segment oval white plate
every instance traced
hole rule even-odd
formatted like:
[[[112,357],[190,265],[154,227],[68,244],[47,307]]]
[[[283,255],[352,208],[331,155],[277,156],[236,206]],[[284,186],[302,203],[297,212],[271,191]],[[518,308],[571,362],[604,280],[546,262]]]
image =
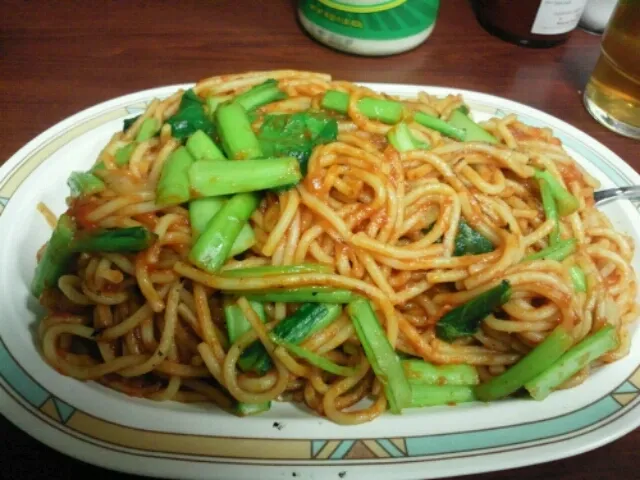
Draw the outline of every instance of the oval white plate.
[[[277,404],[268,414],[254,418],[239,419],[211,407],[133,399],[90,382],[85,384],[58,374],[43,361],[32,339],[38,308],[28,292],[37,250],[51,233],[35,207],[41,200],[59,213],[63,212],[68,173],[88,168],[125,117],[139,113],[152,98],[169,96],[179,85],[140,92],[108,101],[68,118],[31,141],[0,168],[0,306],[0,406],[3,414],[31,435],[62,452],[94,464],[140,474],[186,478],[367,478],[433,478],[509,468],[575,455],[614,440],[640,425],[640,369],[640,332],[635,328],[632,351],[625,359],[594,373],[584,385],[556,393],[545,401],[509,400],[488,405],[476,404],[418,410],[399,416],[387,415],[369,424],[342,428],[292,405]],[[462,93],[478,119],[515,113],[527,124],[552,127],[574,157],[605,186],[640,184],[640,176],[611,151],[587,135],[554,117],[509,100],[473,92],[403,85],[369,84],[372,88],[398,95],[415,95],[419,89],[438,95]],[[616,228],[629,233],[640,246],[640,214],[630,202],[618,202],[605,207]],[[640,272],[640,258],[636,255],[633,266]]]

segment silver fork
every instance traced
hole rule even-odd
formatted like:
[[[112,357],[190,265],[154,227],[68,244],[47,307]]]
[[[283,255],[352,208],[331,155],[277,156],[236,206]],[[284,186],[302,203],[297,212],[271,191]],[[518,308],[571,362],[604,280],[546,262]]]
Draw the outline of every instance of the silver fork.
[[[596,191],[594,194],[595,203],[599,205],[603,205],[612,201],[620,199],[635,200],[640,200],[640,185],[635,185],[633,186],[629,186],[619,187]]]

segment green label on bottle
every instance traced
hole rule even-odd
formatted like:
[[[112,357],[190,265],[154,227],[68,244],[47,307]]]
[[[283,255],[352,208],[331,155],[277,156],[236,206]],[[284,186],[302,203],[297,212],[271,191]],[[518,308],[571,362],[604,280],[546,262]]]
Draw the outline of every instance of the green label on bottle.
[[[365,0],[360,1],[358,0],[319,0],[320,2],[328,7],[345,12],[360,13],[373,13],[391,9],[404,3],[408,0],[381,0],[377,1],[373,0],[369,1]]]
[[[301,0],[299,8],[307,20],[333,33],[359,39],[378,40],[396,40],[412,36],[421,33],[434,24],[437,16],[440,0]]]

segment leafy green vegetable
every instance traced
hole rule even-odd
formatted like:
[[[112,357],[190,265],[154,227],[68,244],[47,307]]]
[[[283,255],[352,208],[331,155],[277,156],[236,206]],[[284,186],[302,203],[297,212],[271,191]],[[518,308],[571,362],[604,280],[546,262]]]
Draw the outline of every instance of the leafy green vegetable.
[[[31,291],[34,296],[39,298],[45,288],[56,286],[58,280],[65,272],[74,255],[71,245],[74,236],[76,232],[76,226],[74,221],[70,216],[63,214],[59,219],[56,226],[37,266],[31,285]]]
[[[475,255],[492,252],[494,247],[490,240],[469,226],[467,222],[462,218],[459,223],[458,230],[455,240],[454,256]]]
[[[181,140],[190,136],[198,130],[201,130],[211,137],[215,137],[215,127],[207,115],[202,101],[191,88],[183,94],[178,111],[171,117],[165,121],[171,126],[173,137]]]
[[[587,292],[587,286],[586,277],[584,272],[579,266],[575,265],[568,269],[576,292]]]
[[[250,322],[245,316],[240,307],[235,303],[230,303],[224,306],[224,314],[228,337],[231,344],[235,343],[241,336],[252,329]],[[257,348],[253,348],[239,358],[237,363],[240,368],[246,372],[251,370],[259,357],[261,357],[263,351]],[[252,308],[263,323],[266,321],[266,315],[263,304],[256,302],[250,302]]]
[[[456,404],[475,401],[474,387],[469,385],[433,385],[411,384],[411,399],[409,407],[414,408],[442,405],[458,405]]]
[[[131,143],[127,145],[118,149],[114,156],[116,165],[120,166],[124,166],[128,163],[131,156],[137,145],[136,143]]]
[[[529,261],[541,259],[562,261],[570,255],[574,253],[576,249],[577,243],[577,239],[567,239],[560,241],[554,245],[545,248],[524,258],[524,261]]]
[[[547,369],[524,385],[534,399],[543,400],[555,389],[573,376],[579,371],[604,354],[616,348],[619,344],[616,329],[611,325],[606,325],[597,332],[588,336],[565,353]]]
[[[539,344],[516,363],[501,374],[492,378],[488,381],[479,385],[475,389],[475,396],[482,401],[493,401],[507,396],[515,392],[531,380],[535,378],[554,364],[572,345],[573,337],[562,326],[558,326]]]
[[[399,152],[404,152],[417,149],[429,149],[429,144],[419,140],[414,136],[406,123],[400,122],[387,132],[387,138],[390,144]]]
[[[160,122],[154,118],[146,118],[142,123],[138,132],[136,136],[136,142],[142,142],[148,140],[158,134],[161,126]]]
[[[274,157],[289,156],[294,157],[298,160],[302,174],[306,174],[308,160],[315,146],[332,142],[336,140],[338,132],[337,121],[324,113],[301,112],[292,114],[274,114],[266,116],[258,134],[258,139],[264,154],[268,157]]]
[[[276,266],[272,265],[253,267],[237,268],[221,271],[219,275],[232,278],[241,278],[264,277],[276,275],[292,275],[306,273],[332,273],[332,269],[329,265],[309,263],[303,263],[291,265],[280,265]]]
[[[70,246],[74,252],[116,252],[125,253],[138,252],[150,247],[155,242],[157,238],[156,234],[143,227],[130,227],[126,228],[118,228],[92,231],[89,233],[83,233],[76,236]]]
[[[199,130],[188,138],[186,144],[186,148],[196,161],[206,160],[207,161],[214,161],[227,160],[213,140],[206,134],[203,131]]]
[[[284,319],[273,328],[270,333],[271,337],[289,344],[299,344],[316,332],[326,327],[336,319],[342,311],[342,305],[323,303],[304,303],[292,314]],[[242,367],[246,362],[252,365],[252,369],[262,376],[272,367],[272,362],[264,346],[260,341],[256,341],[247,347],[237,362]]]
[[[164,164],[162,170],[160,179],[156,187],[156,203],[163,206],[180,204],[189,200],[191,191],[188,173],[190,167],[195,161],[188,151],[185,147],[180,147],[172,152]]]
[[[259,206],[260,198],[255,192],[239,193],[229,199],[212,218],[194,244],[189,255],[190,261],[211,274],[217,272],[228,258],[234,243],[254,210]]]
[[[247,403],[239,402],[235,405],[234,409],[234,413],[239,416],[243,417],[261,414],[271,409],[271,401],[266,402],[258,403]]]
[[[216,215],[226,202],[226,197],[203,197],[205,198],[194,199],[189,202],[189,216],[192,232],[192,241],[196,242],[211,220]],[[229,254],[229,258],[245,251],[255,244],[256,240],[255,233],[247,222],[242,228],[231,248]]]
[[[105,188],[105,184],[101,179],[90,173],[86,172],[72,172],[67,181],[67,184],[70,189],[72,198],[81,195],[90,195],[102,192]]]
[[[468,115],[464,113],[459,109],[458,109],[451,113],[448,121],[449,125],[465,132],[464,141],[477,141],[497,144],[498,140],[492,135],[468,117]]]
[[[281,158],[264,158],[253,160],[229,161],[230,162],[216,161],[195,162],[189,169],[188,175],[191,198],[219,196],[247,192],[271,189],[296,184],[301,180],[300,165],[294,157],[283,157]]]
[[[222,104],[231,100],[234,97],[231,95],[225,95],[221,96],[215,96],[207,97],[205,101],[205,111],[210,119],[213,121],[214,119],[215,113],[218,107]]]
[[[357,106],[360,113],[373,120],[377,120],[387,124],[393,124],[397,123],[402,119],[404,112],[404,108],[402,103],[396,101],[377,98],[365,97],[358,100]],[[321,106],[325,109],[339,112],[343,114],[347,114],[350,97],[348,93],[334,90],[328,90],[325,94],[321,102]]]
[[[542,202],[546,218],[554,222],[554,228],[551,233],[549,238],[549,242],[552,247],[560,241],[560,227],[557,206],[549,185],[545,180],[540,179],[539,184]]]
[[[221,138],[221,143],[224,151],[228,158],[232,160],[245,160],[263,158],[264,156],[257,137],[254,132],[246,111],[242,105],[234,102],[221,104],[216,110],[214,122],[217,130]]]
[[[125,132],[129,129],[141,115],[141,114],[134,117],[126,119],[124,119],[123,123],[123,127],[122,131]]]
[[[447,385],[451,386],[456,385],[475,385],[479,383],[479,375],[476,369],[473,365],[461,364],[435,365],[420,359],[402,360],[402,362],[406,377],[411,384],[434,385],[442,386]]]
[[[534,175],[536,179],[546,181],[549,187],[550,192],[556,202],[558,214],[562,217],[572,214],[579,208],[579,200],[572,194],[549,172],[545,170],[537,170],[536,168]]]
[[[346,367],[335,363],[329,359],[311,351],[289,342],[283,341],[275,335],[270,335],[272,341],[290,351],[294,355],[305,360],[311,364],[323,370],[336,375],[343,376],[351,376],[355,374],[356,369],[352,367]]]
[[[497,308],[505,303],[510,299],[512,291],[509,282],[503,280],[500,284],[448,312],[440,319],[436,325],[436,333],[439,338],[449,342],[461,337],[469,336],[475,334],[478,330],[483,319]]]
[[[274,79],[269,79],[259,85],[256,85],[249,90],[238,95],[233,101],[243,106],[246,111],[252,111],[266,104],[285,99],[288,96],[278,88],[278,81]]]
[[[302,302],[315,303],[325,303],[342,304],[349,303],[357,297],[352,291],[345,289],[337,289],[332,287],[322,286],[308,287],[299,287],[279,289],[272,289],[249,291],[241,291],[235,292],[239,295],[245,296],[252,300],[267,302],[302,303]]]
[[[462,129],[453,126],[440,118],[431,116],[419,111],[414,113],[414,120],[418,123],[428,128],[432,129],[457,140],[464,141],[466,136],[466,131]]]
[[[411,406],[411,387],[405,375],[403,366],[396,352],[390,343],[368,299],[359,298],[348,304],[347,311],[351,319],[366,356],[377,378],[383,386],[392,413],[399,414],[403,408]]]

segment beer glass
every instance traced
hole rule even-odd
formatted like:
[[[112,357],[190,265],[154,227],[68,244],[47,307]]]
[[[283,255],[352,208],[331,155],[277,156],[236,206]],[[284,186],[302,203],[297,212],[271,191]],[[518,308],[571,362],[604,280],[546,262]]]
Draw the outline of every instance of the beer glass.
[[[619,0],[604,34],[599,59],[584,92],[584,101],[587,109],[595,119],[608,128],[619,134],[634,138],[640,139],[640,0]]]

